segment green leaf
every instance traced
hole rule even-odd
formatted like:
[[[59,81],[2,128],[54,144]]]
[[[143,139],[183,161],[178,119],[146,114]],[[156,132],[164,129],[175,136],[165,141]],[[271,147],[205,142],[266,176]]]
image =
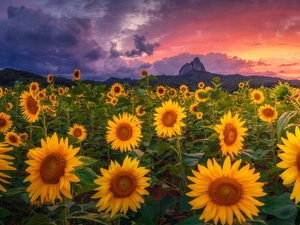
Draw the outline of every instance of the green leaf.
[[[220,97],[221,93],[220,89],[215,89],[211,92],[210,97],[210,98],[214,100],[218,100]]]
[[[185,156],[183,160],[183,164],[186,166],[194,167],[194,166],[198,164],[199,159],[203,157],[204,153],[200,153],[190,154],[183,153],[184,157]]]
[[[158,156],[162,154],[167,150],[170,150],[171,148],[169,144],[165,142],[160,142],[160,144],[159,142],[157,146]]]
[[[43,214],[37,214],[32,217],[30,219],[26,224],[27,225],[53,225],[53,223],[49,220],[47,216]]]
[[[80,166],[84,167],[92,164],[98,161],[98,159],[96,159],[89,157],[85,156],[81,156],[80,159],[80,160],[83,164]]]
[[[141,217],[133,224],[138,225],[146,225],[144,224],[151,225],[155,225],[155,222],[154,224],[150,217],[147,217],[143,216]]]
[[[294,216],[298,211],[296,207],[294,202],[290,200],[290,193],[283,193],[283,194],[277,197],[270,198],[268,199],[264,202],[265,204],[261,209],[262,212],[269,214],[281,219],[288,219]]]
[[[0,207],[0,218],[10,216],[8,215],[12,215],[11,214],[10,210],[3,208]]]
[[[281,137],[284,130],[291,118],[292,118],[297,115],[297,111],[287,111],[289,112],[284,112],[279,118],[277,124],[277,132],[278,140],[280,140],[280,136]]]
[[[153,200],[148,202],[147,202],[141,206],[140,212],[144,217],[155,218],[155,217],[160,215],[160,209],[158,203]]]
[[[174,202],[174,198],[170,195],[168,194],[163,198],[161,199],[159,203],[160,205],[160,216],[163,217],[165,216],[167,208],[168,210],[169,208],[169,206]]]
[[[178,225],[192,225],[190,224],[195,225],[205,225],[205,223],[204,222],[199,220],[200,215],[199,217],[199,215],[195,215],[195,216],[190,217],[187,219],[177,224]]]
[[[11,188],[7,189],[7,191],[2,193],[4,197],[5,196],[13,196],[25,193],[26,191],[26,187],[20,187],[18,188]]]
[[[149,77],[148,75],[149,80],[155,80],[159,79],[155,76],[150,74]]]
[[[245,149],[241,150],[241,157],[243,158],[247,157],[245,158],[250,158],[256,160],[260,159],[260,158],[253,150],[249,149]]]
[[[98,185],[94,183],[94,180],[98,178],[97,174],[91,169],[86,167],[80,167],[82,168],[75,169],[74,173],[79,177],[80,181],[79,185],[80,184],[82,186],[80,192],[79,190],[79,194],[85,193],[91,191],[95,189]]]

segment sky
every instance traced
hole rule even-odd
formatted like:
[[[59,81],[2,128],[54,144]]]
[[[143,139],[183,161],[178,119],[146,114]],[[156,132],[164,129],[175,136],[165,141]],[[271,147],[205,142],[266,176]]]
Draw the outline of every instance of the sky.
[[[300,79],[300,0],[83,0],[0,0],[0,68],[13,68],[28,71],[42,75],[51,73],[55,76],[63,76],[71,78],[74,69],[80,69],[82,79],[105,80],[112,77],[140,79],[140,70],[145,69],[152,75],[177,75],[183,65],[198,57],[208,71],[212,73],[273,76]]]

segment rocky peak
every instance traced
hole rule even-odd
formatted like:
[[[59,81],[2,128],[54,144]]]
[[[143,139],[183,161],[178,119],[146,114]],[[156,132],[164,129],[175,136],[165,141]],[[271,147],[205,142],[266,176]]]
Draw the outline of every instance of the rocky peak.
[[[204,66],[200,61],[199,57],[196,57],[191,63],[187,63],[183,65],[179,71],[178,75],[182,75],[187,73],[193,70],[202,71],[202,72],[206,72],[206,70]]]

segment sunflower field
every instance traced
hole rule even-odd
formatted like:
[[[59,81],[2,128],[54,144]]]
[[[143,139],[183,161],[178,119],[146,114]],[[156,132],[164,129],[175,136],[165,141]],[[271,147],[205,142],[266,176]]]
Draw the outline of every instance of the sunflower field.
[[[40,224],[75,225],[154,225],[253,224],[257,225],[300,224],[299,204],[300,197],[300,121],[299,109],[300,90],[287,83],[278,82],[276,86],[269,88],[262,86],[253,90],[250,81],[237,84],[237,91],[230,93],[222,89],[222,81],[218,78],[214,78],[209,85],[199,81],[197,90],[191,90],[184,84],[177,88],[160,85],[154,87],[149,85],[149,80],[157,79],[145,70],[141,70],[141,78],[138,86],[116,83],[109,87],[104,85],[93,86],[85,84],[80,78],[80,69],[73,72],[74,84],[71,88],[55,85],[55,77],[51,73],[46,77],[48,85],[42,88],[38,82],[31,82],[29,86],[18,82],[12,87],[0,87],[0,225],[35,225]]]

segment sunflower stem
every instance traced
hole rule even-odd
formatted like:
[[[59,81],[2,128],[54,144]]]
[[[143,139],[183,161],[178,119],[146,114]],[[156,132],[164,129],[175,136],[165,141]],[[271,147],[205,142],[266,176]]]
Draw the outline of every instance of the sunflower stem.
[[[178,161],[180,165],[180,171],[183,177],[185,176],[185,171],[183,163],[181,148],[180,142],[179,138],[176,138],[176,151],[178,155]],[[183,188],[182,186],[183,192],[184,192],[186,185],[186,181],[183,181]]]
[[[45,114],[43,109],[42,111],[42,116],[43,128],[45,137],[45,141],[47,138],[47,127]]]
[[[67,196],[66,198],[63,194],[62,196],[63,204],[64,205],[63,212],[63,224],[66,225],[68,224],[67,220],[68,208],[66,205],[68,201]]]

